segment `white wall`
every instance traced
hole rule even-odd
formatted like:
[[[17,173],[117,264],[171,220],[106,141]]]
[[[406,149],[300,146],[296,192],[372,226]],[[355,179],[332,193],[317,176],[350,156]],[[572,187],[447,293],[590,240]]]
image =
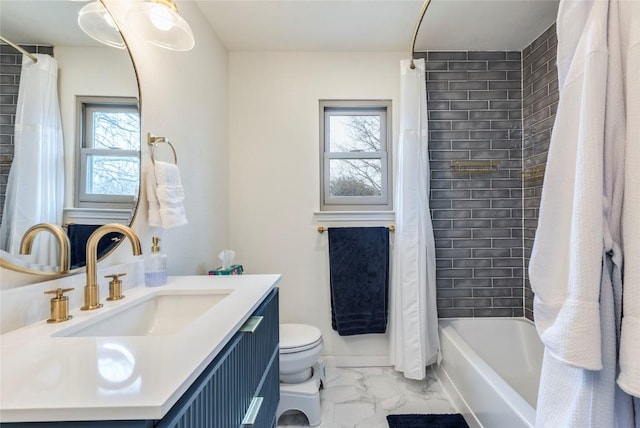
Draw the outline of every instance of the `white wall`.
[[[107,47],[78,47],[56,46],[54,52],[59,68],[58,78],[59,98],[65,146],[65,207],[73,207],[76,177],[77,160],[75,156],[78,152],[76,96],[85,96],[138,97],[138,88],[135,73],[129,56],[126,51]]]
[[[384,362],[389,354],[386,335],[370,335],[341,337],[331,329],[328,269],[327,236],[316,231],[317,224],[313,213],[319,209],[319,99],[392,99],[394,140],[397,136],[400,59],[407,55],[400,53],[316,53],[232,52],[229,56],[229,129],[231,164],[230,199],[231,248],[237,251],[237,258],[248,273],[281,273],[280,315],[282,322],[301,322],[318,326],[322,330],[325,341],[325,355],[343,358],[361,356],[376,357]]]
[[[123,29],[137,68],[141,89],[142,124],[143,136],[148,132],[170,138],[177,151],[186,198],[185,204],[189,225],[167,230],[151,229],[147,221],[147,203],[143,192],[132,227],[140,237],[144,253],[149,252],[152,235],[162,236],[161,248],[168,256],[168,274],[206,274],[208,270],[219,265],[217,257],[218,253],[229,246],[229,157],[227,123],[227,52],[194,3],[178,0],[180,11],[192,28],[196,42],[194,49],[186,52],[169,51],[136,39],[127,29]],[[12,272],[1,269],[3,288],[42,281],[43,277]],[[132,261],[130,244],[125,242],[105,261],[99,265],[103,267]],[[107,4],[118,22],[122,22],[130,1],[107,0]],[[143,170],[149,165],[148,147],[143,143]],[[171,159],[170,151],[158,151],[159,155]]]
[[[138,70],[141,89],[143,137],[147,132],[169,138],[176,149],[185,193],[185,205],[189,225],[165,230],[148,227],[146,198],[144,191],[132,226],[140,236],[145,254],[149,251],[153,234],[161,237],[161,248],[168,256],[168,274],[205,274],[211,268],[217,266],[217,254],[229,244],[229,191],[228,187],[229,159],[227,128],[227,52],[194,3],[185,1],[177,1],[180,13],[191,26],[196,42],[194,49],[186,52],[169,51],[139,40],[124,27],[123,30]],[[125,243],[105,262],[109,264],[124,262],[131,259],[129,244]],[[122,22],[129,2],[108,0],[107,4],[114,14],[118,22]],[[171,151],[167,148],[157,150],[159,159],[171,160]],[[143,149],[143,170],[149,166],[149,153],[145,142]]]

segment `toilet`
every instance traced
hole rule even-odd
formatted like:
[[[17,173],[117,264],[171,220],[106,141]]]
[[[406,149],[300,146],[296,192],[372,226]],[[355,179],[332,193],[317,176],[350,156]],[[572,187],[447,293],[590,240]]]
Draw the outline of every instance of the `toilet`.
[[[319,391],[325,382],[325,371],[324,364],[321,358],[323,343],[321,331],[313,326],[302,324],[280,324],[279,360],[280,364],[280,401],[277,412],[276,420],[285,412],[289,410],[301,411],[308,418],[310,427],[314,427],[320,425],[320,400]]]

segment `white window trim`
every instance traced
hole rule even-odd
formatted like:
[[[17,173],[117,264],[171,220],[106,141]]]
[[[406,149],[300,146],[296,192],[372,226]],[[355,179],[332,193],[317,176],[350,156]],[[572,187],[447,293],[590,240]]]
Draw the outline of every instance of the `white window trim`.
[[[137,195],[94,195],[86,193],[87,155],[115,155],[114,151],[84,147],[84,142],[90,138],[89,126],[85,122],[86,112],[95,108],[91,105],[114,105],[113,111],[121,111],[123,106],[127,109],[135,107],[139,114],[138,100],[133,97],[76,96],[76,103],[77,122],[76,131],[77,140],[76,145],[76,187],[74,195],[74,207],[79,208],[128,209],[137,203]],[[141,151],[131,150],[117,150],[117,156],[141,156]],[[103,107],[100,111],[110,111],[109,107]]]
[[[392,122],[391,100],[320,100],[320,157],[321,161],[320,170],[320,212],[344,211],[359,212],[391,211],[393,207],[392,152]],[[330,153],[327,146],[329,140],[325,137],[328,133],[330,110],[348,109],[350,114],[368,113],[373,109],[384,109],[383,120],[381,124],[381,133],[385,140],[384,145],[386,150],[380,152]],[[340,197],[328,196],[329,180],[329,159],[347,159],[349,158],[364,159],[362,158],[380,159],[382,163],[382,179],[383,187],[381,196]]]

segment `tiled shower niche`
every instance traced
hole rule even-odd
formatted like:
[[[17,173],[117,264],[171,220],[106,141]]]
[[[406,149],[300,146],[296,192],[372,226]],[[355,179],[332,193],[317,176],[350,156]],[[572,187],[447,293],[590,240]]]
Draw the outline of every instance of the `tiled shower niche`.
[[[523,51],[434,51],[421,54],[426,60],[427,99],[429,116],[429,147],[431,174],[430,205],[436,244],[437,300],[439,317],[533,317],[532,306],[533,299],[526,272],[536,226],[542,180],[533,183],[523,180],[523,170],[544,165],[557,101],[557,76],[553,84],[555,56],[555,26],[552,26]],[[481,162],[492,165],[492,170],[462,173],[451,165],[457,162]]]

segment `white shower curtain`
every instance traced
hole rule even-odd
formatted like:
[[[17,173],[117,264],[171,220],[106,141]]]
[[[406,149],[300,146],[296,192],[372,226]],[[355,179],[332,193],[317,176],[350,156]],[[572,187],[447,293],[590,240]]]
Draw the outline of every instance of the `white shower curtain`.
[[[426,102],[425,60],[414,60],[415,69],[410,69],[408,59],[401,62],[400,136],[397,153],[398,165],[395,199],[395,223],[396,227],[390,296],[389,332],[391,345],[391,363],[409,379],[425,379],[426,366],[439,361],[440,353],[436,300],[435,246],[429,208],[428,120]]]
[[[61,225],[64,193],[64,176],[63,138],[57,92],[57,60],[47,55],[36,54],[37,62],[23,56],[14,132],[14,156],[8,179],[6,196],[2,222],[0,229],[0,248],[14,254],[19,252],[21,238],[26,230],[35,224],[44,222]],[[46,232],[37,238],[32,249],[31,263],[54,266],[57,262],[57,245],[52,235]]]

